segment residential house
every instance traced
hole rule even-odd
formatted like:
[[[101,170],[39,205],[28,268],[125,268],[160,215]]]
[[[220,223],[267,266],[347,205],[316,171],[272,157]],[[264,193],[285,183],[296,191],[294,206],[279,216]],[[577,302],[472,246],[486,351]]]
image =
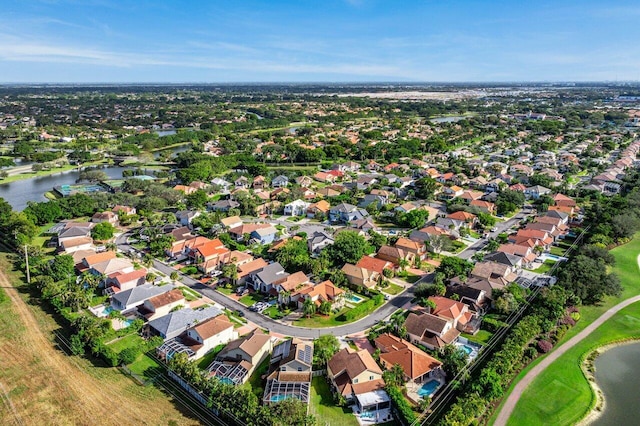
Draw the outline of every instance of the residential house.
[[[209,211],[220,212],[229,212],[231,209],[235,209],[239,208],[240,204],[234,200],[226,199],[224,200],[220,200],[216,202],[212,203],[208,203],[207,207]]]
[[[346,277],[350,283],[354,285],[363,287],[367,289],[371,289],[377,285],[380,279],[380,274],[376,272],[368,270],[364,268],[360,267],[348,263],[343,266],[341,270],[345,273]]]
[[[172,189],[176,191],[179,191],[185,194],[185,195],[189,195],[197,191],[197,188],[189,186],[178,184],[179,185],[175,185]]]
[[[271,185],[274,188],[283,188],[288,186],[289,184],[289,178],[286,176],[282,175],[278,175],[272,180]]]
[[[235,180],[234,183],[236,189],[248,189],[249,187],[249,181],[247,177],[245,176],[241,176]]]
[[[415,257],[415,253],[403,250],[402,248],[386,245],[381,246],[376,255],[377,258],[391,262],[397,265],[401,265],[401,262],[406,261],[408,266],[414,265]]]
[[[361,268],[367,269],[368,271],[377,273],[380,277],[384,275],[384,269],[394,270],[395,266],[391,261],[385,260],[378,258],[365,255],[357,262],[355,266]]]
[[[463,200],[467,205],[471,203],[471,202],[475,200],[479,200],[482,197],[483,193],[478,191],[470,190],[468,190],[463,192],[459,197],[458,195],[458,199]]]
[[[313,175],[314,179],[322,183],[332,183],[336,181],[337,177],[334,175],[326,172],[320,171]]]
[[[186,300],[181,290],[177,288],[168,292],[155,296],[144,301],[142,305],[137,308],[140,315],[149,321],[162,317],[170,313],[170,311],[179,306],[185,306]]]
[[[533,247],[523,245],[513,244],[503,244],[498,247],[497,251],[508,254],[515,255],[521,258],[523,267],[530,267],[532,263],[536,260],[538,256],[533,249]]]
[[[189,360],[196,360],[201,358],[210,351],[220,345],[225,344],[238,337],[237,332],[234,331],[234,325],[226,315],[219,315],[197,323],[178,336],[165,342],[156,350],[162,359],[169,360],[174,354],[181,353],[185,353]]]
[[[427,299],[435,304],[435,307],[430,308],[430,312],[432,315],[452,321],[454,327],[461,331],[473,334],[478,330],[480,324],[473,312],[469,311],[468,306],[461,302],[450,299],[446,297],[438,296],[432,296]]]
[[[59,246],[63,246],[63,242],[73,239],[84,237],[90,237],[93,224],[90,226],[70,226],[61,230],[58,234],[57,240]]]
[[[365,235],[369,233],[372,229],[374,231],[378,230],[378,229],[374,221],[371,217],[366,217],[364,218],[355,220],[350,222],[348,229],[353,230],[357,230],[361,235]]]
[[[269,294],[273,289],[273,294],[277,294],[275,289],[277,285],[285,281],[290,274],[286,272],[279,262],[274,262],[264,267],[260,270],[252,274],[251,280],[254,290]]]
[[[480,200],[474,200],[470,202],[470,205],[476,207],[481,211],[484,213],[490,214],[492,215],[496,213],[496,207],[494,203],[488,201]]]
[[[240,385],[246,382],[252,374],[257,366],[261,364],[271,351],[273,346],[273,342],[271,337],[263,332],[260,328],[256,328],[248,334],[238,339],[231,341],[218,355],[215,360],[208,368],[209,375],[218,379],[226,383],[231,383],[236,385]]]
[[[275,346],[273,349],[267,374],[267,380],[263,397],[263,402],[266,404],[278,402],[286,398],[294,398],[305,403],[309,402],[312,375],[313,353],[313,343],[304,341],[297,338],[293,338],[284,341]]]
[[[448,200],[461,196],[464,192],[464,189],[456,185],[454,185],[450,187],[444,187],[441,192],[441,198]]]
[[[109,223],[115,227],[118,223],[118,216],[115,212],[111,211],[102,212],[96,213],[92,216],[91,221],[93,223],[101,223],[105,222]]]
[[[110,275],[106,282],[106,287],[114,287],[111,291],[119,291],[128,290],[140,285],[144,284],[146,281],[147,270],[145,268],[141,268],[127,273],[116,272]]]
[[[343,202],[334,207],[330,209],[329,214],[329,220],[334,223],[346,223],[364,218],[369,216],[368,212],[353,205]]]
[[[175,213],[176,218],[179,224],[191,228],[193,219],[200,216],[201,212],[194,210],[188,210],[184,211],[179,211]]]
[[[221,310],[213,306],[194,310],[189,307],[170,312],[163,316],[154,319],[145,324],[143,331],[144,336],[153,336],[157,335],[166,340],[176,337],[198,323],[203,322],[209,318],[216,317],[222,314]]]
[[[120,258],[113,258],[108,260],[94,264],[90,267],[89,271],[95,275],[103,275],[109,278],[113,274],[119,273],[124,274],[134,271],[134,265],[128,259]]]
[[[315,203],[310,204],[307,210],[307,217],[314,218],[319,216],[325,218],[327,217],[329,212],[331,208],[330,203],[325,200],[321,200]]]
[[[214,239],[191,249],[187,253],[188,257],[192,258],[200,271],[206,274],[220,268],[222,264],[227,263],[230,258],[230,250],[218,239]]]
[[[514,281],[517,277],[517,276],[513,268],[503,264],[491,261],[485,261],[476,263],[470,275],[474,277],[482,278],[502,285],[506,285]]]
[[[461,210],[455,212],[448,215],[447,218],[463,222],[469,227],[472,228],[476,224],[477,220],[477,216],[474,214]]]
[[[502,252],[497,251],[492,253],[485,255],[483,259],[485,261],[491,261],[503,264],[510,267],[514,269],[521,268],[523,263],[523,259],[519,256],[513,254]]]
[[[273,242],[277,234],[277,229],[270,224],[251,223],[230,229],[229,232],[230,236],[237,241],[243,241],[246,234],[248,234],[250,239],[262,244],[269,244]]]
[[[335,392],[339,393],[349,402],[357,402],[357,396],[362,395],[377,390],[382,390],[385,384],[382,375],[382,371],[369,352],[365,349],[357,351],[347,347],[340,350],[327,362],[327,375]]]
[[[546,231],[534,229],[521,229],[514,235],[509,235],[509,242],[517,244],[530,239],[534,240],[538,246],[542,247],[543,249],[548,250],[553,242],[554,242],[554,238],[547,233]]]
[[[329,279],[313,286],[306,287],[300,290],[297,295],[293,294],[291,297],[292,300],[297,300],[298,307],[302,308],[305,300],[309,299],[313,301],[318,308],[323,302],[328,302],[332,304],[332,309],[340,309],[344,304],[344,297],[345,291],[334,285]]]
[[[307,202],[299,199],[293,201],[289,203],[284,206],[284,215],[293,216],[303,216],[306,214],[307,210],[310,205],[311,204]]]
[[[236,280],[236,284],[243,285],[252,275],[257,273],[269,264],[262,258],[258,258],[245,263],[241,264],[237,266],[237,271],[238,275]]]
[[[525,197],[528,199],[532,199],[536,200],[540,198],[541,196],[550,194],[551,190],[548,188],[539,185],[535,185],[535,186],[528,187],[524,192]]]
[[[253,181],[252,185],[253,189],[257,191],[265,189],[267,186],[266,181],[264,176],[261,175],[257,175],[253,180]]]
[[[312,235],[308,237],[307,243],[309,250],[312,254],[317,254],[329,245],[333,244],[334,240],[332,236],[323,231],[315,231]]]
[[[282,304],[287,304],[291,302],[291,295],[302,289],[304,287],[311,286],[311,282],[307,276],[302,270],[289,275],[283,280],[279,280],[277,283],[273,284],[273,293],[278,294],[278,302]]]
[[[562,194],[559,193],[554,196],[554,203],[556,206],[569,207],[576,207],[577,205],[575,201],[571,198]]]
[[[395,242],[395,247],[407,253],[411,253],[415,256],[413,257],[422,260],[426,259],[427,254],[426,247],[424,242],[413,241],[413,240],[407,238],[401,237]]]
[[[374,341],[376,348],[380,350],[380,362],[386,370],[392,370],[393,366],[397,364],[401,366],[404,373],[404,378],[405,382],[412,382],[418,384],[423,383],[434,377],[445,375],[442,369],[443,363],[432,357],[409,342],[393,335],[388,332],[377,337]]]
[[[75,238],[68,238],[62,241],[59,246],[58,249],[66,254],[71,254],[79,251],[90,250],[93,246],[93,239],[90,237],[79,237]]]
[[[157,286],[149,283],[118,292],[112,295],[110,303],[112,308],[119,311],[126,312],[130,311],[143,304],[145,300],[160,295],[169,291],[173,290],[173,285]]]
[[[117,215],[121,214],[128,215],[134,215],[138,212],[137,211],[135,207],[121,205],[117,205],[113,207],[112,212],[116,213]]]
[[[308,176],[300,176],[295,179],[296,183],[302,187],[307,188],[313,185],[313,179],[312,179]]]
[[[223,218],[219,221],[226,230],[242,226],[243,223],[241,218],[238,216],[231,216],[229,217]]]
[[[420,344],[432,350],[441,350],[445,345],[454,343],[458,339],[460,332],[454,325],[452,319],[443,318],[427,313],[421,313],[419,314],[412,312],[408,316],[405,322],[405,326],[411,342],[415,344]]]

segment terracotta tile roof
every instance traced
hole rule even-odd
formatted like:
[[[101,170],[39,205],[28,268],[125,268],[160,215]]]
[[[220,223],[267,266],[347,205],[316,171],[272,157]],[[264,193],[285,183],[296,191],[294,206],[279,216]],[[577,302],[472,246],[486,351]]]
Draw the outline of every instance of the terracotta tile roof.
[[[375,342],[376,346],[382,350],[380,360],[388,371],[396,364],[401,365],[405,374],[412,380],[417,379],[435,369],[442,367],[442,363],[408,342],[390,334],[386,333],[376,338]]]
[[[253,272],[263,268],[268,265],[266,261],[262,258],[254,259],[254,260],[244,264],[238,266],[238,277],[241,278]]]
[[[203,340],[205,340],[218,334],[225,330],[235,327],[226,315],[219,315],[219,316],[208,319],[200,323],[193,327],[193,328]]]
[[[432,296],[427,299],[434,302],[436,306],[431,313],[436,316],[448,318],[454,320],[458,320],[462,316],[464,311],[466,311],[466,305],[448,298],[440,296]]]
[[[303,271],[299,271],[297,272],[286,277],[286,278],[283,282],[279,284],[285,291],[292,291],[296,289],[300,285],[304,283],[309,282],[309,279]]]
[[[61,245],[65,249],[93,243],[93,239],[90,237],[78,237],[62,241]]]
[[[131,272],[122,274],[118,274],[115,278],[116,281],[121,284],[129,282],[136,280],[140,280],[139,279],[146,276],[147,272],[148,271],[144,268],[140,268],[142,269],[135,270]]]
[[[178,301],[185,300],[185,298],[181,290],[177,289],[174,289],[170,291],[148,299],[148,301],[156,310],[161,307],[165,306]]]
[[[448,218],[465,222],[469,222],[473,221],[476,217],[474,214],[463,211],[459,211],[452,213],[447,216]]]
[[[395,246],[395,247],[406,251],[417,252],[421,251],[424,247],[424,245],[415,241],[402,237],[396,241]]]
[[[364,256],[354,265],[359,268],[363,268],[368,270],[377,272],[379,274],[383,274],[383,269],[392,269],[394,265],[391,262],[384,260],[368,256]]]

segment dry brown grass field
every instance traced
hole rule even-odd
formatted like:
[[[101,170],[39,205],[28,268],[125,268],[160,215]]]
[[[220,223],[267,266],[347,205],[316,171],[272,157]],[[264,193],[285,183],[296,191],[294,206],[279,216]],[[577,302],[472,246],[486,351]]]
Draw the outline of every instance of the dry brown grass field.
[[[20,274],[12,271],[7,255],[2,253],[0,257],[0,349],[0,425],[120,425],[195,425],[199,423],[183,414],[169,397],[153,386],[140,386],[114,368],[99,367],[84,358],[68,356],[55,347],[51,332],[59,327],[52,317],[37,306],[26,303],[27,296],[16,289],[22,284]]]

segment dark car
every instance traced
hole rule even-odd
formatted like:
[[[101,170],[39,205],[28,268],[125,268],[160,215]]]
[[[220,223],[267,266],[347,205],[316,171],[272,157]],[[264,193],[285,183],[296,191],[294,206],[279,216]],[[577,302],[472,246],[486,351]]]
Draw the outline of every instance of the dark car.
[[[238,310],[235,311],[235,314],[240,317],[244,317],[245,316],[244,312],[238,309]]]

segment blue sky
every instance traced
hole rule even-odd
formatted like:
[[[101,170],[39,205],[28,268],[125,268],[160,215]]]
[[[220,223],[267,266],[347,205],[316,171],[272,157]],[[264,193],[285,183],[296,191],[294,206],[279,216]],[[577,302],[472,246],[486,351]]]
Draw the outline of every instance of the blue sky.
[[[547,81],[640,80],[640,2],[620,1],[542,1],[366,0],[264,1],[242,0],[181,1],[145,0],[110,1],[106,0],[4,0],[0,20],[0,82],[259,82],[476,81]]]

